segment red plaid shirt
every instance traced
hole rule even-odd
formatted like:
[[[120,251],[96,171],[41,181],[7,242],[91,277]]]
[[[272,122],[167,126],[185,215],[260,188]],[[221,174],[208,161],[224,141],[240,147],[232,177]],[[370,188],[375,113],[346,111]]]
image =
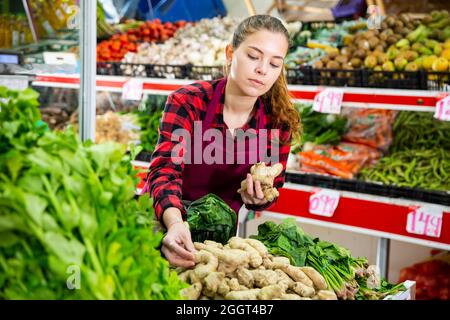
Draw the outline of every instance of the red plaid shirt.
[[[178,142],[171,139],[173,130],[184,129],[193,132],[194,121],[204,121],[208,105],[219,80],[197,82],[183,87],[170,94],[166,103],[159,130],[159,140],[153,153],[148,176],[149,190],[153,201],[156,217],[161,221],[162,214],[167,208],[174,207],[180,209],[185,220],[186,214],[182,201],[182,174],[184,165],[174,163],[171,159],[171,152]],[[282,174],[275,179],[274,184],[275,188],[280,188],[284,185],[286,164],[290,149],[290,144],[280,144],[279,151],[279,159],[284,168]],[[286,140],[290,133],[284,129],[273,127],[270,117],[266,116],[270,113],[270,106],[264,102],[265,110],[264,128],[269,129],[280,129],[280,138]],[[227,127],[224,121],[222,112],[217,112],[215,116],[211,127],[225,131]],[[256,112],[242,130],[257,129]],[[265,210],[274,204],[276,200],[263,206],[245,205],[250,210]],[[224,92],[222,92],[221,103],[224,103]],[[268,144],[269,149],[272,144]]]

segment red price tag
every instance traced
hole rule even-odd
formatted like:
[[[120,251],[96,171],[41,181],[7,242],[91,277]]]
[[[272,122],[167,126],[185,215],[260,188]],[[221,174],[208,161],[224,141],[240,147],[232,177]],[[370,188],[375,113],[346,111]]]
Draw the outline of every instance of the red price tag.
[[[450,96],[447,96],[442,99],[439,100],[436,105],[435,113],[434,117],[437,119],[445,121],[450,121]]]
[[[313,110],[323,113],[337,114],[341,113],[342,104],[344,92],[340,89],[335,89],[327,88],[320,92],[315,96],[313,106]]]
[[[333,216],[338,205],[339,204],[340,196],[339,192],[331,190],[317,189],[312,191],[309,201],[309,212],[312,214],[329,217]]]
[[[143,83],[141,80],[132,78],[123,85],[122,99],[125,100],[138,100],[138,101],[142,99],[143,91]]]
[[[420,206],[416,207],[412,207],[407,217],[407,224],[406,228],[407,232],[416,234],[425,235],[433,237],[440,237],[442,226],[443,210],[437,207],[425,206]]]

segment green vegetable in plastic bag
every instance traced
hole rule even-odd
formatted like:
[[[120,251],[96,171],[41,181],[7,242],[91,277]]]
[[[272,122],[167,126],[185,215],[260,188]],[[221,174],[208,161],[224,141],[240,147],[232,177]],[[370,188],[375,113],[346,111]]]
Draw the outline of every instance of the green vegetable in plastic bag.
[[[225,244],[227,243],[228,239],[236,235],[236,225],[237,215],[223,200],[214,194],[209,194],[191,203],[187,209],[188,221],[193,242],[202,242],[205,240],[211,240]]]

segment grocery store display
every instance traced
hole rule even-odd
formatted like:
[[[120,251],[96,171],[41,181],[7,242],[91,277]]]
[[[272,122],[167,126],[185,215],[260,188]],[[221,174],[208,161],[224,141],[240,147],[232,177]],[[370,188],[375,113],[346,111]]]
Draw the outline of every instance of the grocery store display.
[[[336,300],[337,298],[334,292],[328,289],[325,279],[314,269],[310,267],[297,267],[290,264],[289,259],[275,256],[270,254],[264,244],[257,240],[232,237],[225,245],[209,240],[194,243],[196,250],[195,256],[196,264],[193,270],[180,270],[179,277],[192,285],[182,291],[182,295],[188,299],[195,300],[215,299],[238,300],[270,300],[274,299],[289,300]]]
[[[227,17],[223,18],[203,19],[193,25],[188,25],[176,32],[174,37],[161,44],[151,44],[145,43],[139,46],[137,53],[130,53],[124,57],[123,62],[130,63],[146,64],[167,65],[180,65],[191,64],[201,66],[222,66],[225,62],[224,50],[230,39],[238,20],[232,18]]]
[[[418,188],[432,190],[437,190],[446,191],[450,190],[450,156],[449,149],[437,148],[426,150],[418,150],[414,149],[394,152],[388,156],[383,157],[375,166],[361,170],[360,178],[371,182],[376,181],[388,185],[393,185],[403,187]]]
[[[169,22],[163,23],[158,19],[154,19],[156,20],[136,23],[124,33],[118,33],[112,36],[110,39],[100,42],[97,47],[97,62],[119,62],[125,57],[127,53],[134,53],[138,51],[140,44],[156,42],[157,43],[163,42],[174,36],[177,29],[186,26],[186,21],[178,21],[174,23]]]
[[[1,86],[0,91],[0,170],[1,174],[0,191],[0,298],[5,299],[176,299],[181,298],[179,291],[185,287],[161,256],[158,249],[163,235],[153,231],[153,213],[151,209],[151,200],[146,196],[134,201],[135,173],[123,146],[113,143],[98,144],[82,143],[73,131],[50,131],[40,119],[36,92],[30,89],[20,92],[11,91]]]
[[[450,123],[434,119],[432,114],[409,112],[400,112],[394,124],[394,138],[390,154],[384,157],[374,166],[361,171],[360,176],[363,180],[380,182],[389,185],[393,185],[404,187],[446,191],[450,190],[450,177],[448,173],[450,170],[450,147],[448,137],[450,130]]]
[[[398,18],[390,15],[382,22],[381,29],[371,30],[360,32],[353,36],[349,36],[344,39],[345,46],[338,52],[333,52],[313,65],[317,68],[339,69],[346,68],[356,69],[361,67],[378,71],[415,71],[422,69],[433,71],[449,71],[448,59],[449,55],[445,48],[449,46],[445,42],[450,36],[448,32],[450,25],[448,18],[450,14],[446,11],[432,13],[421,20],[410,18],[408,14],[403,14]]]
[[[405,289],[402,284],[396,285],[391,284],[379,277],[375,266],[370,266],[366,258],[354,258],[348,250],[335,244],[311,237],[303,232],[296,224],[295,219],[286,219],[283,223],[279,224],[269,221],[258,226],[258,233],[254,238],[261,241],[268,249],[271,254],[287,257],[292,265],[299,267],[308,267],[320,272],[325,281],[328,288],[334,291],[339,299],[348,300],[379,300]]]
[[[446,150],[450,150],[450,123],[445,121],[441,121],[434,118],[432,113],[405,111],[401,111],[396,118],[393,128],[394,139],[391,147],[391,151],[399,151],[407,149],[426,149],[439,148],[441,147]]]

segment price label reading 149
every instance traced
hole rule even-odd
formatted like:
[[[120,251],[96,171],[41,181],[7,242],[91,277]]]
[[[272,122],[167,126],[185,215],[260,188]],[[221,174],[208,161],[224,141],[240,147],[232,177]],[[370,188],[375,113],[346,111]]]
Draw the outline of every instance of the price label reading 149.
[[[420,207],[415,207],[411,208],[411,212],[408,213],[406,230],[410,233],[429,236],[434,237],[440,237],[442,227],[443,211],[442,209],[437,208],[429,206],[422,206]]]
[[[343,99],[343,94],[344,96],[343,90],[339,89],[334,89],[328,88],[318,93],[315,97],[313,105],[313,110],[322,113],[336,114],[340,114],[341,112],[342,103]]]

